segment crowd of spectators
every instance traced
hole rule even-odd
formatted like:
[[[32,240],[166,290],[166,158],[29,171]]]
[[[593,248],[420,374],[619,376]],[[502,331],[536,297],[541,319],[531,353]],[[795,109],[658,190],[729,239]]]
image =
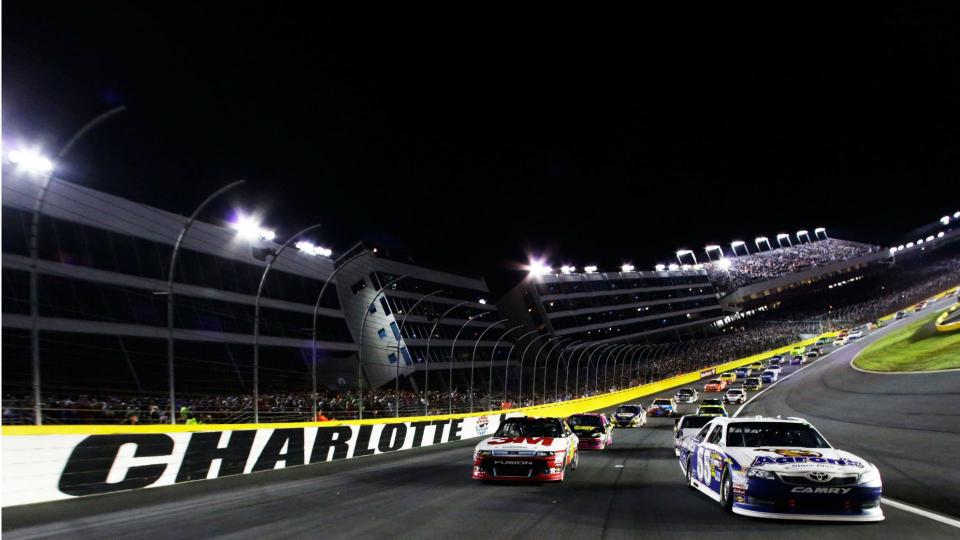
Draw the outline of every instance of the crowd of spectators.
[[[822,267],[856,258],[878,251],[879,247],[865,244],[835,239],[825,239],[766,251],[708,262],[703,264],[716,288],[724,292],[728,292],[747,285],[776,278],[816,267]]]
[[[605,369],[597,376],[599,367],[584,367],[585,375],[576,389],[567,389],[565,384],[548,384],[547,396],[537,395],[537,401],[590,396],[623,384],[635,385],[664,378],[780,347],[821,331],[860,325],[905,308],[948,288],[960,284],[960,256],[925,265],[902,276],[901,286],[892,287],[886,292],[826,313],[801,313],[794,311],[782,314],[790,320],[737,320],[725,326],[717,335],[684,342],[650,345],[647,353],[636,355],[639,360],[605,378]],[[170,423],[169,399],[162,396],[128,396],[91,393],[69,395],[45,394],[41,407],[46,423],[116,423],[131,424]],[[333,420],[357,418],[361,396],[358,391],[342,388],[324,389],[317,396],[318,415],[314,418],[313,397],[309,392],[280,392],[260,395],[260,421],[304,421],[316,418]],[[247,393],[226,395],[215,394],[176,398],[176,423],[239,423],[253,421],[253,396]],[[436,390],[428,394],[404,390],[399,393],[399,416],[441,413],[469,411],[470,394],[455,387],[452,392]],[[371,418],[397,416],[397,395],[393,389],[378,389],[363,392],[364,416]],[[8,393],[3,399],[3,424],[33,423],[33,402],[30,397]],[[511,394],[507,402],[501,392],[488,397],[485,392],[473,392],[474,410],[507,408],[534,404],[526,389],[522,400]]]

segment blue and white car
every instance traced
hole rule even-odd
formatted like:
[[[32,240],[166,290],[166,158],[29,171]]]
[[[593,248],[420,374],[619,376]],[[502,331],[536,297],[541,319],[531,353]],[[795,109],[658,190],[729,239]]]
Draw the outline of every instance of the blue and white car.
[[[680,441],[679,463],[690,487],[705,494],[729,511],[746,516],[779,519],[835,521],[879,521],[885,519],[880,504],[882,489],[880,474],[876,466],[853,454],[833,448],[813,426],[799,418],[718,418],[713,419],[696,434]]]
[[[765,384],[776,382],[778,378],[779,374],[779,370],[765,370],[761,375],[761,381]]]

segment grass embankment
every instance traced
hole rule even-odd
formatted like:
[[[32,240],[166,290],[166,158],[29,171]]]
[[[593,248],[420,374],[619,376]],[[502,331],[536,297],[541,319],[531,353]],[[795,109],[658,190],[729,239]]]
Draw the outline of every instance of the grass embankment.
[[[937,331],[934,327],[934,320],[943,310],[938,310],[925,315],[913,314],[918,319],[907,324],[872,344],[859,354],[854,363],[856,367],[873,371],[892,372],[928,371],[960,368],[960,331],[945,333]]]

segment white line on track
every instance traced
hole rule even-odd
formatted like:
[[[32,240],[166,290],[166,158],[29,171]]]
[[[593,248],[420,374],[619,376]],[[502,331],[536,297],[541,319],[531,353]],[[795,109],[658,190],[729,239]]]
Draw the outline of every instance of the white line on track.
[[[925,509],[914,506],[886,497],[882,497],[881,502],[886,505],[948,525],[956,528],[960,528],[960,521]],[[741,411],[753,401],[775,385],[801,371],[815,364],[841,349],[836,349],[818,358],[818,360],[807,364],[778,380],[760,391],[743,404],[737,410],[732,416],[737,418]],[[889,325],[886,329],[890,329],[895,325]],[[863,349],[853,356],[858,356]],[[850,366],[853,367],[852,360]]]
[[[955,519],[901,502],[884,496],[880,501],[884,504],[908,512],[960,529],[960,520]]]
[[[805,369],[818,363],[840,349],[836,349],[820,357],[816,361],[808,363],[787,375],[784,376],[755,394],[738,408],[732,416],[733,417],[738,417],[741,411],[748,405],[767,391],[783,381]]]

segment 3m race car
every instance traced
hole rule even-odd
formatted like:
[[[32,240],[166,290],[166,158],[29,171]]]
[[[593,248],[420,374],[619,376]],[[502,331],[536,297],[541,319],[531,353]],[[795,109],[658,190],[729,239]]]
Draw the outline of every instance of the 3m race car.
[[[676,402],[671,398],[657,398],[652,402],[650,407],[647,410],[647,415],[656,417],[663,416],[672,416],[676,414],[676,408],[677,410]]]
[[[641,426],[646,425],[646,411],[641,403],[631,404],[620,405],[611,417],[611,420],[614,426],[623,428]]]
[[[583,449],[592,449],[601,450],[613,443],[612,434],[612,425],[605,415],[597,413],[584,413],[572,415],[568,418],[567,423],[577,436],[579,440],[578,448]]]
[[[480,442],[475,448],[472,478],[477,480],[494,481],[563,481],[567,469],[576,470],[578,463],[578,438],[560,418],[542,418],[520,417],[506,419],[494,435]]]
[[[691,388],[680,388],[674,396],[674,400],[678,403],[694,403],[698,401],[699,397],[698,393],[695,389]]]
[[[675,448],[675,455],[680,456],[680,448],[682,440],[697,433],[705,425],[715,417],[713,416],[686,415],[677,419],[674,426]]]
[[[804,420],[797,418],[714,418],[694,436],[681,439],[679,463],[689,486],[709,496],[727,510],[746,516],[798,520],[878,521],[884,519],[880,503],[882,488],[880,474],[875,466],[852,454],[832,448],[819,432]]]

